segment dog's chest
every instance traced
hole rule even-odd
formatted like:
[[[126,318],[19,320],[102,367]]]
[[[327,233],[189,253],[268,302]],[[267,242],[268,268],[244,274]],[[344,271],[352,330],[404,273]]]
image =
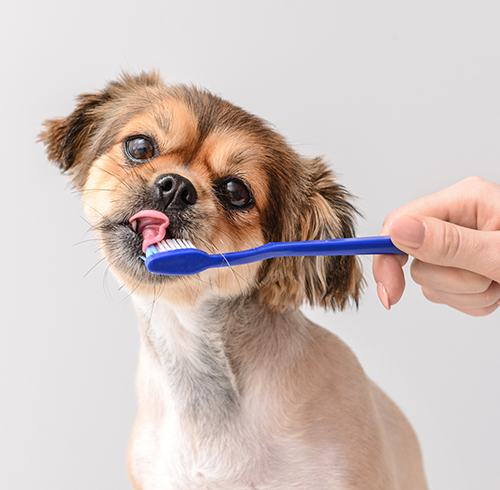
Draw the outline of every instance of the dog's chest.
[[[204,444],[193,444],[192,440],[188,440],[178,424],[165,421],[159,426],[144,427],[141,434],[135,439],[134,460],[134,472],[142,490],[274,490],[287,490],[297,487],[297,483],[301,482],[300,488],[323,490],[334,488],[340,490],[347,489],[344,468],[338,466],[339,454],[330,449],[318,454],[292,440],[269,438],[268,434],[253,432],[250,427],[236,426],[226,433],[213,434],[212,440],[205,440]]]
[[[268,480],[271,472],[271,453],[275,452],[271,444],[247,430],[236,425],[228,431],[223,430],[202,439],[195,440],[187,435],[185,430],[176,418],[175,413],[158,424],[143,425],[135,438],[133,451],[134,469],[137,479],[145,490],[177,490],[189,488],[195,490],[253,488],[264,488],[259,485]]]

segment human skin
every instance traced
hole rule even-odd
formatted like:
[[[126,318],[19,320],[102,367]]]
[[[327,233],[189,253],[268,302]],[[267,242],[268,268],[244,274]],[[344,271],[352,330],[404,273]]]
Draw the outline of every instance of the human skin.
[[[500,185],[478,177],[470,177],[441,191],[414,201],[390,213],[385,219],[380,235],[390,235],[395,245],[409,255],[376,256],[373,261],[373,273],[377,286],[377,292],[382,303],[388,310],[401,299],[405,288],[405,276],[403,270],[410,254],[413,258],[411,266],[411,278],[421,286],[424,295],[430,302],[445,304],[472,316],[485,316],[496,310],[500,305]]]

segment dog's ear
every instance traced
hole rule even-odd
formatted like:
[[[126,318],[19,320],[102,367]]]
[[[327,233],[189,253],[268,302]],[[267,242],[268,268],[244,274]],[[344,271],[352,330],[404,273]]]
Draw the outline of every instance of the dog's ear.
[[[44,123],[45,128],[38,137],[46,145],[48,158],[63,170],[71,175],[75,186],[80,188],[84,185],[88,171],[93,161],[103,152],[112,145],[121,127],[131,116],[139,114],[159,93],[164,89],[164,85],[157,71],[153,71],[130,75],[125,73],[116,81],[110,82],[102,91],[80,95],[77,99],[77,107],[69,117],[49,120]]]
[[[90,151],[92,138],[99,126],[99,109],[109,98],[109,94],[104,91],[97,93],[80,95],[77,100],[77,107],[71,115],[65,118],[58,118],[45,121],[43,125],[45,129],[39,134],[39,140],[45,144],[48,158],[60,168],[71,175],[75,186],[80,187],[84,184],[87,171],[93,158]]]
[[[270,306],[280,309],[290,307],[298,308],[305,300],[310,304],[333,309],[343,309],[351,299],[358,304],[363,282],[361,267],[358,259],[352,256],[326,257],[285,257],[268,261],[261,271],[261,295]],[[284,221],[280,227],[280,238],[272,237],[277,241],[318,240],[334,238],[354,237],[354,220],[356,212],[350,201],[350,196],[344,188],[335,182],[333,174],[320,158],[303,161],[307,176],[301,180],[307,184],[294,196],[292,191],[287,192],[290,198],[280,204],[285,208],[278,210]]]

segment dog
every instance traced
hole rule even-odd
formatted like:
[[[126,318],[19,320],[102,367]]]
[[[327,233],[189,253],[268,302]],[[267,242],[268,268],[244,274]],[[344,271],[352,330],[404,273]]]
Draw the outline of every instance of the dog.
[[[81,192],[84,208],[112,272],[130,294],[138,315],[141,338],[137,384],[139,407],[126,463],[135,490],[200,489],[422,490],[427,488],[419,444],[412,428],[396,405],[368,378],[351,350],[335,335],[309,321],[298,308],[305,303],[335,310],[359,301],[363,282],[360,265],[355,257],[285,257],[234,267],[211,269],[189,277],[150,274],[141,259],[146,244],[160,237],[191,240],[196,247],[211,253],[225,253],[259,246],[268,242],[310,240],[354,236],[355,211],[350,196],[321,158],[306,158],[298,154],[268,123],[219,97],[193,86],[167,86],[156,72],[125,75],[100,91],[81,95],[71,116],[46,121],[40,139],[46,146],[48,158],[69,175],[75,188]]]

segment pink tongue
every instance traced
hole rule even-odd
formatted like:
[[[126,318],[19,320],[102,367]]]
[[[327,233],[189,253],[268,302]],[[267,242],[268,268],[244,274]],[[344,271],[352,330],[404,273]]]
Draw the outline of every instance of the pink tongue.
[[[143,241],[142,248],[144,253],[148,247],[157,243],[164,239],[168,225],[169,227],[169,220],[167,216],[160,212],[152,210],[144,210],[136,214],[130,218],[130,224],[137,220],[137,226],[136,230],[138,234],[142,235]]]

